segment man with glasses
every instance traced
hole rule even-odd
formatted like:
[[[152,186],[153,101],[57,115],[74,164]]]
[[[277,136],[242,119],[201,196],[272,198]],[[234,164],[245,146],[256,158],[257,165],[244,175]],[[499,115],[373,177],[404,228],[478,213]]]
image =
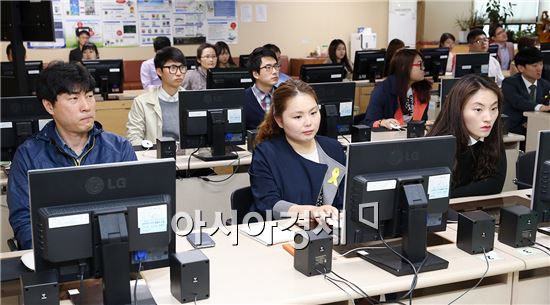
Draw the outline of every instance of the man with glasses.
[[[280,66],[278,62],[276,54],[270,49],[264,47],[260,47],[253,50],[249,58],[249,72],[254,82],[253,86],[245,90],[245,107],[246,129],[256,129],[263,120],[266,112],[270,109],[272,95],[276,85],[278,83]]]
[[[480,29],[475,29],[470,31],[467,38],[469,45],[469,53],[487,53],[489,48],[489,40],[486,35],[484,31]],[[489,55],[489,66],[488,77],[495,77],[495,81],[500,87],[504,78],[499,61],[495,58]]]
[[[141,145],[143,140],[148,140],[154,143],[158,137],[170,137],[178,141],[179,139],[179,102],[178,94],[187,71],[185,56],[178,48],[172,47],[166,47],[156,53],[154,61],[156,72],[161,81],[161,86],[148,93],[145,93],[135,98],[128,116],[127,129],[127,136],[132,145]]]
[[[510,64],[514,56],[514,47],[513,43],[508,41],[508,37],[506,31],[501,24],[495,24],[490,26],[489,30],[489,34],[491,41],[491,45],[498,45],[497,58],[503,70],[510,70]]]

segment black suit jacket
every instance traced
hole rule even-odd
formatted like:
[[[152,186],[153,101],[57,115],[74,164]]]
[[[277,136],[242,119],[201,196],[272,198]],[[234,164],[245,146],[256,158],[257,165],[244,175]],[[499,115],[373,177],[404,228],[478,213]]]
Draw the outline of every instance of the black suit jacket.
[[[82,52],[80,48],[78,47],[76,48],[71,50],[69,56],[69,62],[81,62],[82,60]]]
[[[504,97],[504,113],[509,116],[508,123],[508,127],[509,131],[517,134],[521,134],[525,135],[526,131],[523,125],[527,119],[523,116],[523,112],[528,111],[534,111],[536,105],[541,104],[548,105],[548,100],[550,96],[550,82],[542,78],[537,81],[536,104],[531,102],[530,99],[529,91],[525,85],[520,73],[519,73],[505,79],[502,84],[502,90]]]

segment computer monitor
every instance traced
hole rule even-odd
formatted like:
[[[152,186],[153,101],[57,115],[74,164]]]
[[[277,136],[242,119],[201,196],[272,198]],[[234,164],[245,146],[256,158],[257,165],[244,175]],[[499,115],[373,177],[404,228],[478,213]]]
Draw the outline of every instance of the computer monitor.
[[[361,51],[356,51],[355,56],[354,63],[353,76],[353,80],[368,80],[372,83],[374,83],[376,79],[381,79],[385,68],[385,64],[390,64],[385,62],[385,57],[386,53],[385,50],[363,50]]]
[[[544,223],[550,222],[550,130],[546,130],[542,131],[539,131],[538,140],[538,146],[536,154],[533,183],[534,187],[533,188],[531,209],[538,212],[539,218],[539,223],[546,222]]]
[[[540,49],[541,51],[550,50],[550,42],[544,42],[546,43],[541,43],[540,45]]]
[[[94,94],[101,94],[104,100],[117,99],[117,97],[109,97],[108,93],[123,93],[123,84],[124,80],[123,69],[123,59],[104,59],[102,60],[84,60],[83,64],[88,70],[94,78],[96,82],[96,86],[94,90]]]
[[[248,67],[248,63],[250,55],[240,55],[239,58],[239,67],[247,69]]]
[[[345,243],[350,244],[379,240],[381,235],[386,238],[402,237],[402,246],[395,249],[418,267],[425,259],[422,271],[426,271],[446,268],[449,263],[431,254],[426,260],[427,232],[445,231],[446,225],[450,186],[456,144],[454,136],[439,136],[374,142],[352,143],[348,146],[347,167],[345,190]],[[397,275],[412,274],[412,268],[388,249],[370,249],[362,257],[382,268]]]
[[[447,79],[441,79],[440,88],[440,107],[442,108],[447,96],[456,83],[459,79],[460,78],[449,78]]]
[[[175,252],[175,234],[171,227],[171,222],[175,212],[175,159],[156,160],[113,163],[73,167],[34,170],[28,171],[30,207],[35,265],[36,271],[57,270],[60,282],[73,281],[81,278],[103,277],[103,300],[105,304],[131,304],[130,285],[130,272],[136,272],[140,266],[142,270],[169,266],[169,255]]]
[[[180,126],[180,146],[182,149],[191,148],[211,148],[206,152],[199,152],[193,156],[205,161],[236,159],[237,157],[235,145],[240,145],[245,144],[246,135],[244,106],[245,102],[244,89],[240,88],[234,88],[232,89],[212,89],[192,91],[179,91],[179,98]]]
[[[310,83],[341,82],[346,76],[346,70],[342,64],[306,64],[301,66],[300,75],[300,79],[305,82]]]
[[[350,134],[353,123],[353,112],[355,93],[355,82],[338,82],[334,83],[326,83],[310,84],[316,93],[320,105],[321,119],[321,123],[318,134],[334,138],[336,139],[338,135]]]
[[[424,68],[426,78],[427,77],[432,76],[434,81],[435,82],[439,81],[439,75],[445,75],[449,53],[449,48],[425,48],[420,50],[423,58]]]
[[[491,56],[496,58],[498,54],[498,47],[499,49],[498,45],[489,45],[488,51],[490,55]]]
[[[10,97],[0,98],[1,134],[0,143],[1,141],[1,161],[11,161],[19,145],[23,143],[26,139],[36,133],[48,122],[52,119],[51,115],[44,108],[41,101],[35,96],[27,96],[23,97]]]
[[[13,32],[14,20],[18,20],[20,33],[22,41],[55,41],[55,32],[52,5],[52,1],[1,1],[1,24],[0,29],[2,41],[9,41],[13,40]],[[13,16],[12,6],[15,6],[15,11],[18,16]]]
[[[16,75],[13,63],[9,62],[0,62],[1,85],[1,97],[20,96],[19,90],[17,82]],[[36,95],[38,77],[43,68],[43,61],[25,61],[25,67],[27,74],[27,81],[30,92],[23,95]]]
[[[247,69],[239,68],[213,68],[208,70],[207,75],[207,89],[239,88],[245,89],[252,86],[254,83],[252,77]]]
[[[188,70],[195,70],[198,68],[197,57],[195,56],[185,56],[186,64]]]
[[[546,50],[541,52],[543,57],[543,67],[542,78],[547,79],[545,80],[550,81],[550,50]]]
[[[468,74],[477,74],[483,76],[488,76],[489,66],[489,53],[469,53],[467,54],[456,54],[455,70],[454,77],[461,77]]]

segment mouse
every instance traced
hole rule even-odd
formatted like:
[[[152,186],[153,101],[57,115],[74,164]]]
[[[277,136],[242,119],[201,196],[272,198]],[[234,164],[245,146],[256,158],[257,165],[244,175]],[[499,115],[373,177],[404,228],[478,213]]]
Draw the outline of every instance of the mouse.
[[[402,128],[398,125],[394,124],[390,124],[391,129],[395,130],[399,130]]]
[[[149,140],[142,140],[141,145],[144,149],[149,149],[153,147],[153,143]]]

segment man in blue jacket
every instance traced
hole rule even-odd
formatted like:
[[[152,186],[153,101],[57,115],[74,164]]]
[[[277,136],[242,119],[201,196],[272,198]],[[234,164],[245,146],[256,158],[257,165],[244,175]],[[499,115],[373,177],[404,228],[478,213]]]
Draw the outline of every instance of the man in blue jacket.
[[[43,105],[53,118],[42,130],[28,139],[18,147],[13,159],[10,170],[8,184],[7,200],[10,214],[9,219],[20,248],[29,250],[32,246],[27,170],[40,169],[128,161],[132,161],[137,159],[131,144],[124,138],[108,132],[104,132],[100,123],[95,122],[95,101],[93,93],[95,82],[87,70],[79,64],[58,62],[52,64],[40,74],[37,86],[37,97],[42,101]],[[63,192],[63,186],[59,185],[59,191]]]

